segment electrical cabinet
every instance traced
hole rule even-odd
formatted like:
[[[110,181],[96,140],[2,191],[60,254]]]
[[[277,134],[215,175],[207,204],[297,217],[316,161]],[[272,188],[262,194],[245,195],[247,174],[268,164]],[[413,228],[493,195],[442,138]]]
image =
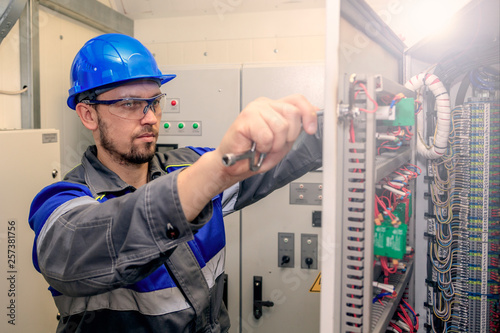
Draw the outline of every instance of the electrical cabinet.
[[[217,147],[223,136],[240,111],[240,65],[200,65],[198,66],[172,66],[160,67],[163,73],[176,74],[177,78],[162,86],[162,90],[167,94],[167,106],[162,115],[158,144],[176,144],[182,146]]]
[[[216,148],[227,130],[239,113],[241,105],[240,96],[240,85],[241,65],[199,66],[171,66],[161,67],[162,73],[169,73],[178,75],[175,79],[162,86],[162,91],[167,94],[167,108],[163,111],[157,149],[169,149],[188,146]],[[236,320],[239,316],[240,296],[239,288],[240,284],[240,213],[236,212],[225,217],[226,249],[226,257],[225,274],[227,274],[226,283],[226,296],[225,301],[232,323],[231,332],[237,332]],[[193,124],[199,124],[197,128],[193,128]],[[184,124],[183,128],[179,128],[179,124]]]
[[[444,84],[449,95],[450,109],[450,120],[446,156],[436,159],[418,159],[419,165],[425,172],[425,177],[417,182],[421,194],[416,199],[416,217],[420,223],[416,225],[416,259],[415,288],[420,291],[415,296],[415,305],[424,322],[421,326],[423,330],[440,331],[453,330],[459,332],[497,332],[500,326],[498,229],[499,221],[498,211],[500,206],[498,192],[499,176],[498,151],[500,83],[500,53],[498,24],[500,17],[500,2],[493,0],[470,1],[456,14],[450,24],[451,28],[441,34],[424,39],[405,52],[409,77],[424,71],[433,65],[432,73]],[[425,118],[422,141],[431,146],[435,140],[434,130],[440,123],[436,116],[436,98],[430,91],[422,96],[422,108]]]
[[[320,293],[309,291],[320,273],[321,227],[313,224],[313,213],[322,211],[322,171],[309,173],[276,191],[260,201],[242,210],[241,239],[241,313],[240,332],[319,332],[319,315]],[[322,63],[302,63],[300,64],[276,64],[244,65],[242,69],[242,104],[245,105],[256,98],[263,96],[275,99],[298,93],[302,94],[318,107],[324,108],[324,67]],[[256,316],[254,310],[255,298],[253,282],[255,276],[260,277],[262,286],[262,300],[272,302],[273,306],[262,306],[262,316]],[[288,241],[284,244],[284,238],[288,235]],[[293,241],[293,249],[289,244]]]
[[[320,225],[322,172],[314,172],[306,175],[297,181],[274,192],[264,200],[241,211],[225,217],[226,241],[227,306],[232,323],[231,332],[319,331],[319,294],[308,292],[318,276],[320,267],[321,235]],[[164,73],[178,74],[177,78],[162,87],[168,98],[167,109],[163,112],[159,140],[159,150],[190,145],[216,147],[227,129],[243,107],[258,97],[280,98],[295,93],[303,94],[319,107],[323,106],[324,66],[318,63],[270,65],[181,66],[161,68]],[[304,314],[290,321],[289,313],[299,311]],[[199,125],[196,129],[191,126],[195,123]],[[301,198],[307,189],[309,194]],[[182,123],[183,129],[177,126]],[[313,226],[313,215],[316,222]]]
[[[2,313],[0,324],[0,332],[55,332],[58,321],[57,318],[58,312],[48,288],[48,284],[35,269],[32,263],[32,253],[34,233],[30,228],[28,222],[28,215],[31,202],[40,189],[60,179],[60,161],[59,130],[9,130],[0,132],[0,149],[2,157],[2,171],[0,175],[0,181],[2,185],[0,189],[0,267],[1,271],[0,288],[0,294]]]
[[[271,194],[264,200],[226,217],[226,303],[232,322],[231,332],[385,332],[391,325],[403,299],[416,309],[421,321],[420,331],[494,332],[499,326],[498,253],[498,149],[499,111],[498,0],[473,1],[459,17],[461,22],[451,35],[425,41],[406,52],[395,34],[381,29],[374,32],[366,27],[386,27],[380,18],[361,0],[326,2],[327,21],[339,24],[328,28],[326,63],[217,65],[209,66],[162,66],[162,72],[176,74],[178,78],[161,87],[167,94],[167,108],[162,114],[158,149],[188,146],[216,147],[239,111],[257,97],[278,98],[299,92],[325,111],[325,165],[322,170],[310,173]],[[30,255],[32,233],[19,211],[27,211],[30,200],[43,185],[59,179],[57,151],[45,152],[55,138],[52,131],[0,132],[1,146],[7,157],[2,180],[1,215],[5,225],[0,233],[3,254],[1,263],[4,276],[0,283],[5,298],[3,329],[12,329],[8,320],[15,319],[20,331],[35,331],[42,327],[54,331],[56,310],[40,276],[33,271],[28,282],[26,272],[32,270]],[[451,123],[446,153],[453,157],[432,160],[417,155],[417,143],[421,141],[432,147],[436,142],[433,133],[439,118],[435,110],[436,98],[428,84],[417,93],[402,84],[421,71],[437,72],[458,107],[450,112]],[[38,173],[33,192],[18,183],[24,173]],[[19,150],[37,158],[36,169],[26,162],[18,162]],[[415,122],[415,112],[425,114],[425,121]],[[16,263],[10,263],[13,253],[15,249]],[[89,140],[76,140],[84,147]],[[25,302],[26,293],[35,301]],[[64,167],[72,167],[66,157]],[[15,205],[22,205],[14,211],[8,210]]]
[[[413,92],[394,82],[377,75],[364,78],[356,77],[355,81],[350,83],[352,91],[351,109],[342,114],[339,120],[338,135],[338,151],[343,161],[338,170],[342,180],[338,185],[339,199],[343,204],[339,213],[342,230],[342,254],[341,266],[336,268],[341,272],[341,332],[384,332],[407,287],[413,272],[413,259],[402,259],[406,251],[406,229],[414,226],[414,222],[401,218],[398,222],[390,221],[384,226],[384,230],[389,230],[392,246],[396,245],[394,235],[404,230],[404,237],[398,251],[403,254],[397,265],[404,265],[404,269],[385,278],[385,283],[394,287],[394,298],[386,298],[374,303],[374,297],[381,292],[378,287],[374,287],[374,282],[384,282],[384,275],[381,271],[382,259],[378,262],[375,258],[381,255],[376,249],[390,251],[389,242],[385,243],[385,234],[380,236],[382,244],[375,244],[379,240],[374,236],[377,227],[381,230],[382,223],[375,224],[377,217],[374,211],[378,211],[377,195],[383,196],[382,184],[390,184],[388,177],[394,177],[395,173],[402,174],[409,163],[414,162],[413,140],[409,140],[396,150],[380,151],[381,144],[376,139],[378,133],[386,133],[387,129],[382,120],[378,120],[376,112],[370,110],[378,110],[385,99],[387,105],[398,93],[403,93],[407,96],[413,96]],[[359,105],[355,96],[359,93],[363,102]],[[391,256],[380,256],[396,259],[393,250]],[[393,192],[387,192],[386,196],[391,197]],[[356,82],[363,88],[358,88]]]
[[[336,206],[323,206],[325,229],[339,246],[328,261],[323,262],[322,332],[383,332],[387,331],[450,332],[497,332],[500,326],[498,227],[499,223],[498,176],[500,69],[499,33],[498,29],[499,1],[471,1],[454,18],[451,29],[424,40],[399,56],[405,61],[397,80],[367,71],[355,70],[356,64],[351,65],[352,72],[339,82],[338,113],[325,120],[326,127],[338,123],[336,137],[327,141],[328,152],[336,148],[338,164],[334,169],[330,163],[324,163],[324,177],[335,182],[325,182],[325,188],[336,182]],[[397,126],[411,136],[407,142],[387,144],[386,128]],[[397,199],[381,198],[389,186]],[[336,79],[331,74],[327,69],[327,83]],[[324,201],[330,202],[332,195],[326,191]],[[341,299],[340,304],[332,304],[331,299]],[[392,286],[385,293],[383,283]],[[415,123],[409,123],[413,110]],[[402,200],[410,192],[411,198]]]

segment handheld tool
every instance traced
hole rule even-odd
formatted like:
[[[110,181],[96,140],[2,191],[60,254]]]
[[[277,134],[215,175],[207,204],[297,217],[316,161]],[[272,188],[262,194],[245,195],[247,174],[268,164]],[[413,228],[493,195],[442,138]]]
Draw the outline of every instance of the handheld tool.
[[[258,162],[254,164],[255,160],[256,152],[256,143],[252,142],[251,149],[246,152],[242,154],[238,155],[231,153],[223,155],[222,161],[225,166],[232,166],[238,161],[245,159],[249,159],[249,165],[251,171],[255,171],[259,170],[266,155],[265,153],[261,153],[259,157]]]

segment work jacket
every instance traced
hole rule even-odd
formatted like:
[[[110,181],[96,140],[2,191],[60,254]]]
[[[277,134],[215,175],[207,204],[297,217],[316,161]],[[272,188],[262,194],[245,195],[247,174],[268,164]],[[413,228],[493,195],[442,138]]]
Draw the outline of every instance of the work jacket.
[[[177,176],[181,169],[194,163],[207,149],[195,148],[183,148],[163,153],[157,153],[149,165],[150,182],[137,189],[127,184],[98,161],[96,146],[89,147],[82,159],[82,163],[66,175],[64,179],[43,189],[32,202],[29,223],[35,234],[33,253],[34,266],[46,279],[61,316],[57,332],[227,332],[230,326],[227,312],[222,301],[225,246],[223,216],[254,202],[294,179],[321,166],[321,138],[304,134],[295,148],[272,170],[249,178],[233,186],[212,199],[193,222],[187,222],[181,207],[177,189]]]

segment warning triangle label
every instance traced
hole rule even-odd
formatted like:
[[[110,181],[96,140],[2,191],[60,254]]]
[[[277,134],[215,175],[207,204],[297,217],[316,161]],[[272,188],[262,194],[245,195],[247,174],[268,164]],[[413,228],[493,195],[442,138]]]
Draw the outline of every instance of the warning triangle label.
[[[321,272],[320,272],[317,277],[310,289],[309,292],[313,293],[318,292],[320,292],[321,288]]]

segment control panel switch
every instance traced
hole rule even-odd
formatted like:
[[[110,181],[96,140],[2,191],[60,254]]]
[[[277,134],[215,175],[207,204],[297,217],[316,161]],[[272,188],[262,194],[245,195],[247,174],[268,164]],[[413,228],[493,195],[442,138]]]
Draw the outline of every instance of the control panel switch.
[[[294,233],[278,233],[278,267],[285,268],[294,268]]]

